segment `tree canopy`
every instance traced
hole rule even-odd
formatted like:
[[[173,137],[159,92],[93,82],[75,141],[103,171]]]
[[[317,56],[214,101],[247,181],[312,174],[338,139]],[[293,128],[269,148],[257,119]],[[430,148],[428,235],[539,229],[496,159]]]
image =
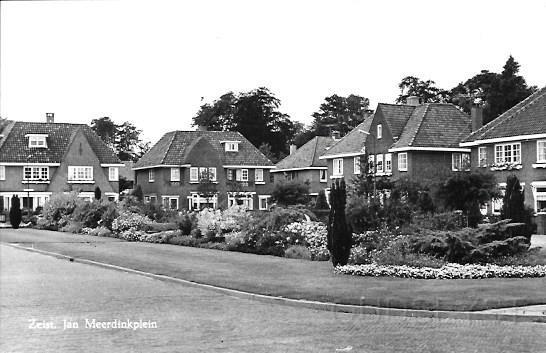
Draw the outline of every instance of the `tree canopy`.
[[[209,130],[220,131],[237,131],[244,135],[252,144],[258,148],[263,144],[268,144],[272,155],[277,157],[287,153],[289,143],[293,138],[296,132],[297,125],[293,123],[288,115],[278,111],[281,103],[265,86],[254,90],[237,94],[230,92],[226,93],[212,103],[207,103],[201,106],[193,121],[193,126],[206,126]]]
[[[90,126],[105,143],[113,150],[122,161],[132,160],[136,162],[141,156],[149,150],[150,146],[149,142],[143,142],[140,137],[142,130],[138,129],[130,122],[125,122],[119,125],[115,123],[108,117],[103,117],[101,118],[92,120]]]
[[[421,103],[443,103],[449,100],[449,92],[443,89],[441,89],[435,86],[435,82],[431,80],[424,81],[414,76],[405,76],[398,86],[400,88],[401,92],[395,102],[400,103],[407,104],[407,98],[411,96],[417,96],[422,99]]]

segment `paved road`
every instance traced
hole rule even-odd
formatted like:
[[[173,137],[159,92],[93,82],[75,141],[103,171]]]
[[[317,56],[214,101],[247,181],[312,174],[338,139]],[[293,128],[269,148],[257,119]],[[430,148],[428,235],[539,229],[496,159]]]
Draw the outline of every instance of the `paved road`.
[[[155,280],[142,276],[66,261],[0,244],[0,303],[0,352],[195,352],[199,351],[246,352],[335,352],[341,350],[352,352],[546,352],[545,324],[478,321],[422,319],[338,313],[288,307],[240,299],[201,289]],[[86,328],[86,320],[105,323],[115,319],[156,323],[157,328],[131,330],[115,328]],[[78,324],[78,328],[63,329],[63,319]]]

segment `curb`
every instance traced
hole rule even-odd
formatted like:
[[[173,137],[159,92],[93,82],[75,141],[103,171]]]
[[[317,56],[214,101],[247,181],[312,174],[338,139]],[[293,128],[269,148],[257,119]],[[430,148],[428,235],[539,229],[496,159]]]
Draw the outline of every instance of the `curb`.
[[[457,311],[432,311],[412,309],[382,308],[384,307],[365,306],[295,299],[259,294],[205,284],[178,278],[141,271],[133,269],[85,259],[75,258],[70,256],[38,249],[26,247],[11,243],[2,243],[5,245],[18,249],[41,254],[78,263],[92,265],[99,267],[138,275],[167,282],[182,284],[197,288],[208,290],[242,299],[255,300],[265,303],[276,304],[325,311],[371,315],[442,319],[477,320],[500,321],[542,323],[546,323],[546,316],[532,315],[515,315],[479,312]]]

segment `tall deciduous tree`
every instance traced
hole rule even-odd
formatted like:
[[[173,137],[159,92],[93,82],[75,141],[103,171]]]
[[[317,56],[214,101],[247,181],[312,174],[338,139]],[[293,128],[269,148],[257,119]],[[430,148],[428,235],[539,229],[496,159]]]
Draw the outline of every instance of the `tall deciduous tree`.
[[[288,151],[288,144],[293,138],[296,132],[296,126],[290,119],[288,115],[279,112],[280,102],[267,88],[261,87],[254,90],[237,94],[230,92],[223,95],[217,100],[210,104],[203,104],[193,120],[193,126],[206,126],[209,130],[222,131],[237,131],[244,135],[254,146],[259,147],[264,143],[269,145],[273,155],[278,156]]]
[[[369,99],[367,98],[352,94],[346,97],[335,94],[325,98],[318,111],[312,114],[314,120],[312,125],[316,135],[323,136],[327,136],[329,132],[334,130],[339,131],[342,137],[363,121],[366,113],[369,107]]]
[[[130,122],[125,122],[119,125],[115,123],[108,117],[105,117],[97,119],[92,119],[90,126],[95,132],[117,155],[122,160],[129,160],[136,161],[145,153],[149,150],[150,146],[149,142],[143,142],[140,136],[142,132],[142,130],[136,128],[136,126]]]
[[[407,104],[407,98],[411,96],[417,96],[421,98],[421,103],[442,103],[449,100],[449,92],[435,86],[435,82],[431,80],[424,81],[414,76],[405,76],[398,86],[401,92],[395,102],[400,103]]]

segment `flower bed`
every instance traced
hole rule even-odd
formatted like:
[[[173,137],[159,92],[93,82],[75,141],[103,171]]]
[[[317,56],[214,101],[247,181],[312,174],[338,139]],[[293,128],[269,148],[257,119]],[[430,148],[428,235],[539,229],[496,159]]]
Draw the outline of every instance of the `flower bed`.
[[[385,276],[405,278],[424,279],[472,279],[495,278],[521,278],[546,277],[546,265],[526,266],[509,266],[487,265],[463,265],[450,263],[439,268],[398,266],[370,264],[362,265],[353,265],[339,266],[335,268],[335,273],[362,276],[378,277]]]

